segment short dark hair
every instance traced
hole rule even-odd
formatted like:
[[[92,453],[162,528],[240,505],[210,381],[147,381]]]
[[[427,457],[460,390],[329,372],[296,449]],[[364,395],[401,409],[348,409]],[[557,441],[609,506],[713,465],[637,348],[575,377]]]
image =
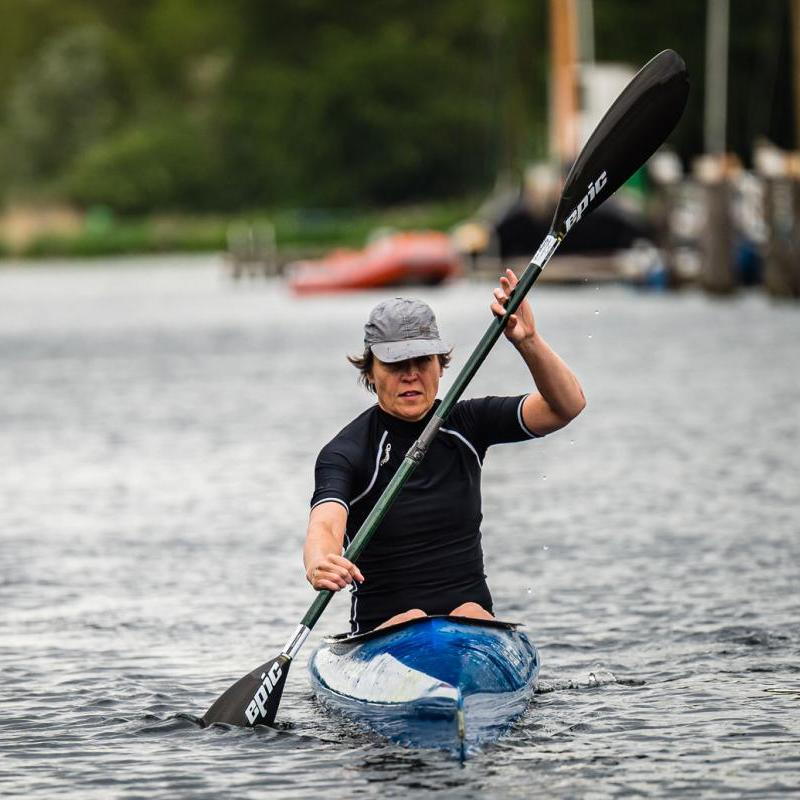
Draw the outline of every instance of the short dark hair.
[[[370,378],[370,374],[374,364],[374,356],[372,351],[369,347],[365,349],[363,354],[359,356],[347,356],[347,360],[355,367],[359,370],[358,382],[364,386],[370,392],[375,393],[375,387]],[[452,350],[447,353],[437,355],[441,368],[445,369],[450,365]]]

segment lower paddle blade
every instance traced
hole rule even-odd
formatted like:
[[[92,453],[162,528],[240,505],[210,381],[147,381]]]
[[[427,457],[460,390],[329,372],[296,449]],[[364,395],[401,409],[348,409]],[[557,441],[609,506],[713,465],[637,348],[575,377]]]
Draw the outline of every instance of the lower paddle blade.
[[[243,677],[222,694],[207,711],[203,718],[204,726],[219,723],[248,727],[258,724],[272,725],[276,716],[291,661],[289,657],[283,654],[265,663],[249,674]]]

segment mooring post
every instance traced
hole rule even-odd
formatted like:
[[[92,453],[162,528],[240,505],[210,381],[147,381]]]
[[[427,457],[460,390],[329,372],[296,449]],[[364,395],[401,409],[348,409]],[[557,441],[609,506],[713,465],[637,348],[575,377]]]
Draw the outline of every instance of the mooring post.
[[[702,187],[706,214],[706,221],[701,238],[702,261],[700,271],[700,284],[709,293],[721,295],[734,293],[737,287],[733,266],[733,228],[730,211],[730,193],[728,156],[707,154],[698,158],[694,164],[695,176]]]
[[[777,298],[800,298],[800,197],[800,154],[789,154],[766,142],[761,142],[756,146],[754,159],[756,170],[764,182],[764,215],[766,230],[766,240],[764,256],[763,285],[770,296]]]

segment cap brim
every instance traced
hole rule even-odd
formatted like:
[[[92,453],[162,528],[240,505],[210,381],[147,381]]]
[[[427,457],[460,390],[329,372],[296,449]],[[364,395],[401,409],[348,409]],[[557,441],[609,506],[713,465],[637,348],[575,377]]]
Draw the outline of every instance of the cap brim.
[[[426,356],[447,354],[451,348],[439,339],[419,339],[371,344],[371,350],[378,359],[385,363],[393,363],[413,358]]]

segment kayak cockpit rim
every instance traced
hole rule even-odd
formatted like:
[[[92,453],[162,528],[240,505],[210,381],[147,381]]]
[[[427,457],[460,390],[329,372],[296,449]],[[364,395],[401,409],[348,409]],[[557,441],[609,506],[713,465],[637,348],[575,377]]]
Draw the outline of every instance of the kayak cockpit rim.
[[[324,637],[323,641],[327,643],[346,644],[359,644],[403,629],[426,624],[432,620],[444,620],[473,626],[477,628],[487,628],[511,631],[524,627],[524,623],[511,622],[493,619],[481,619],[469,617],[446,615],[429,615],[411,619],[394,625],[381,628],[377,628],[367,632],[358,634],[342,633]]]

